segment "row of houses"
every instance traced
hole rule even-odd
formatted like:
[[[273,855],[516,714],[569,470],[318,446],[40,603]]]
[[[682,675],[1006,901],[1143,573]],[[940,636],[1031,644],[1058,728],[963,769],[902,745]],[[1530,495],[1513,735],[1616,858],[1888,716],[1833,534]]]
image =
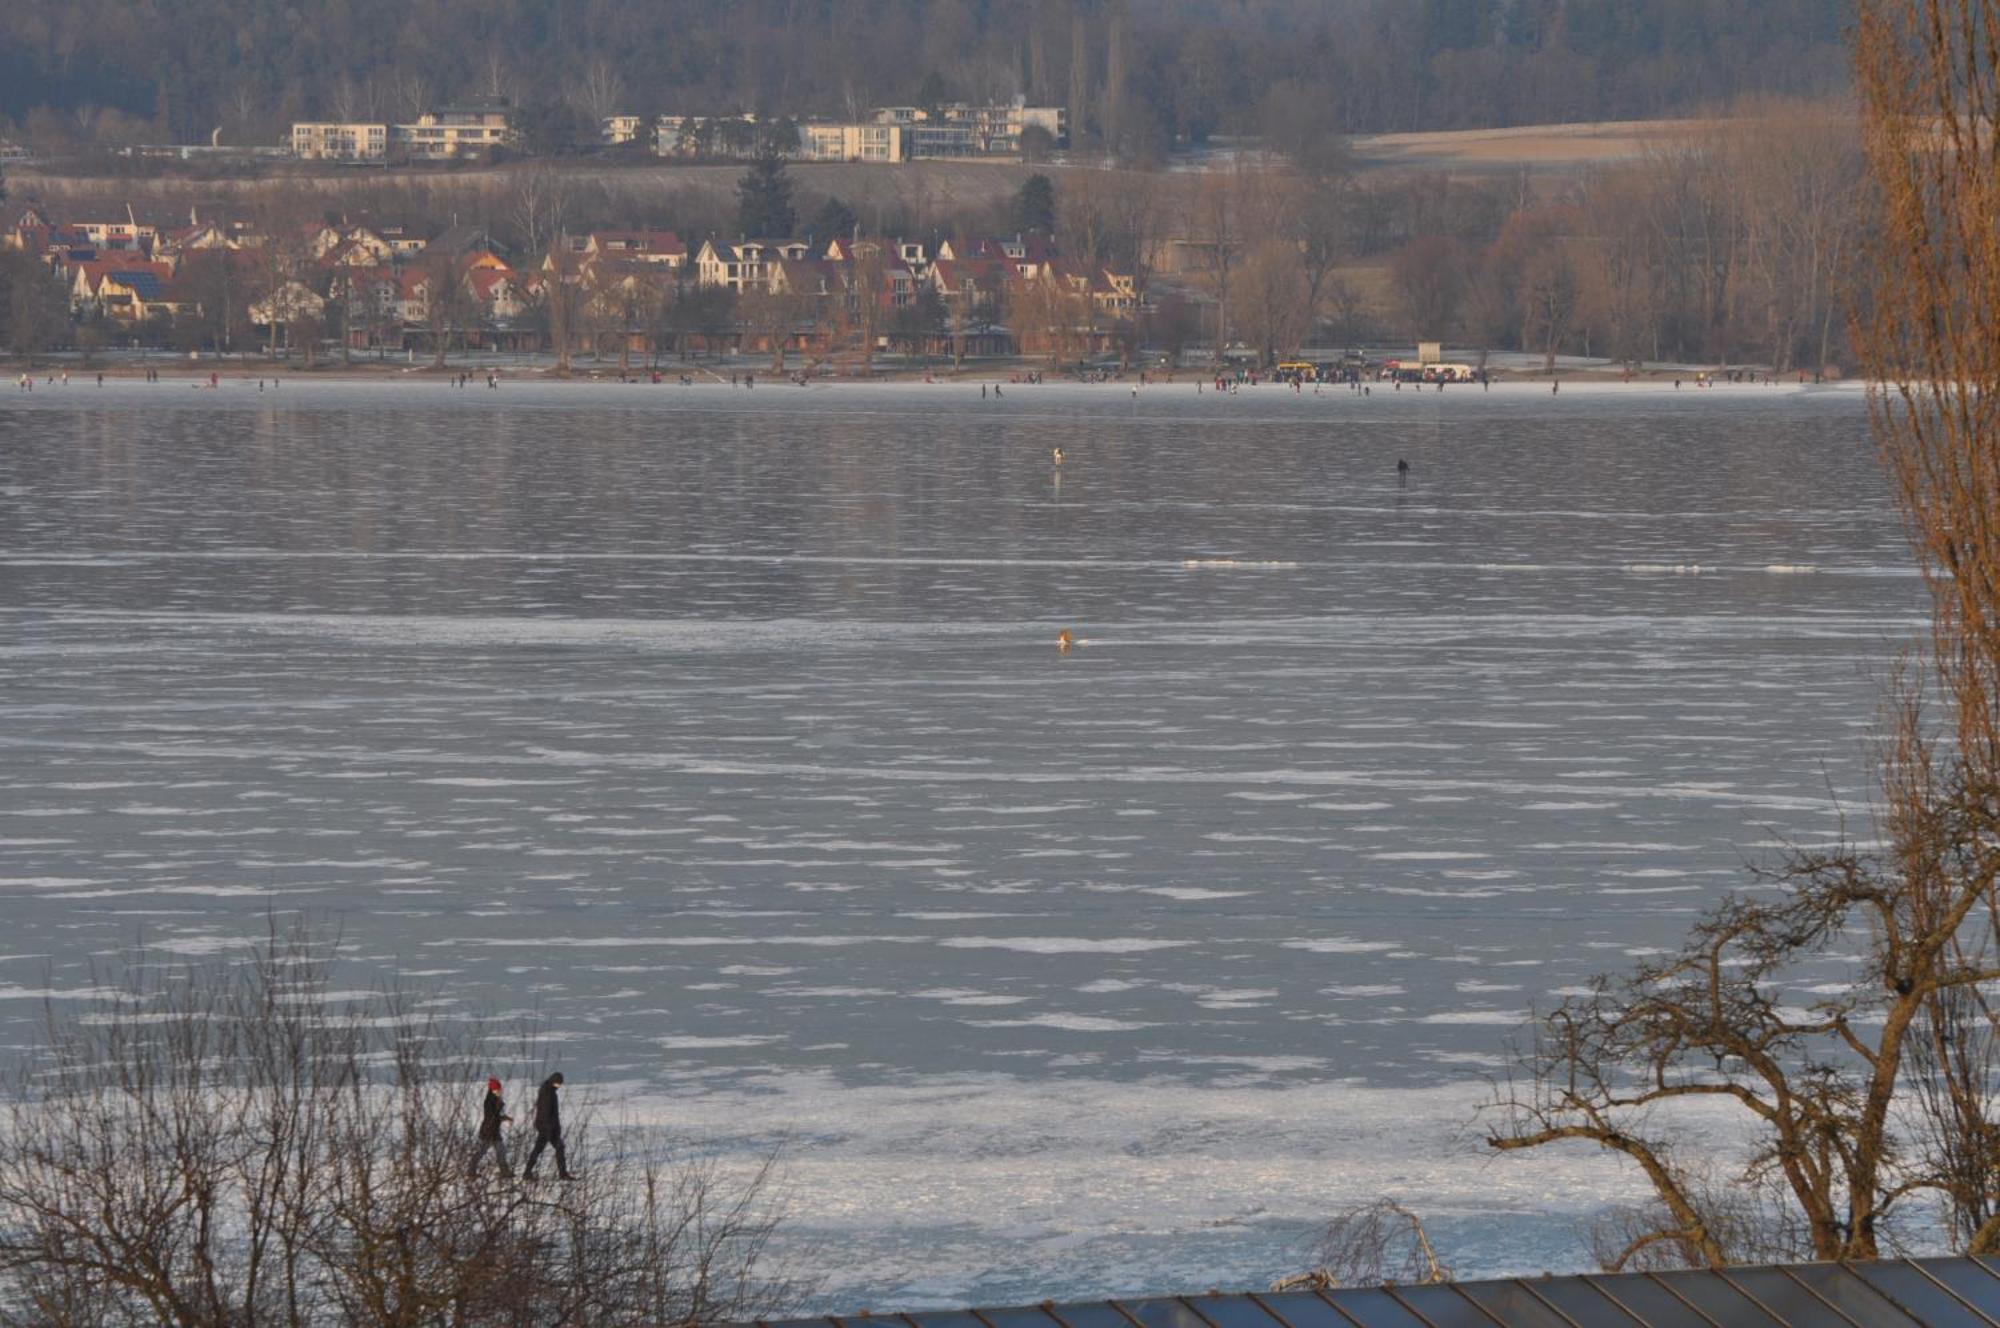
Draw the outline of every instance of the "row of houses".
[[[1033,353],[1051,318],[1062,322],[1061,335],[1100,347],[1145,308],[1137,274],[1066,261],[1041,234],[924,241],[855,235],[820,243],[793,238],[685,241],[667,229],[598,230],[564,236],[542,252],[518,257],[481,229],[459,226],[425,237],[397,225],[309,223],[264,232],[246,222],[189,218],[184,225],[159,225],[125,217],[55,222],[31,206],[0,237],[0,244],[39,256],[60,279],[72,316],[137,340],[160,339],[189,319],[260,329],[273,345],[305,339],[357,349],[434,349],[439,343],[499,350],[547,350],[553,341],[657,350],[669,325],[710,348],[828,349],[838,336],[889,337],[896,328],[914,349],[964,354]]]
[[[635,145],[650,136],[654,152],[663,157],[748,155],[767,147],[800,159],[894,163],[923,159],[1006,158],[1020,156],[1025,140],[1039,133],[1051,147],[1067,142],[1067,113],[1063,108],[1030,106],[1020,98],[997,104],[952,103],[933,108],[881,107],[860,120],[762,120],[753,114],[719,116],[659,115],[649,124],[639,115],[614,114],[600,120],[601,141],[610,146]],[[495,149],[518,147],[520,140],[511,108],[504,100],[430,111],[411,123],[319,121],[293,123],[288,144],[294,157],[316,161],[381,162],[394,157],[428,161],[490,155]]]
[[[1061,260],[1044,236],[1033,234],[940,242],[933,251],[921,241],[837,238],[821,247],[799,240],[705,240],[694,255],[693,266],[698,286],[726,288],[739,294],[824,295],[849,281],[853,272],[879,273],[884,307],[905,308],[915,304],[927,293],[945,301],[968,299],[980,308],[999,304],[1007,288],[1049,281],[1086,297],[1095,311],[1114,317],[1128,317],[1141,303],[1137,274],[1100,267],[1087,270]]]

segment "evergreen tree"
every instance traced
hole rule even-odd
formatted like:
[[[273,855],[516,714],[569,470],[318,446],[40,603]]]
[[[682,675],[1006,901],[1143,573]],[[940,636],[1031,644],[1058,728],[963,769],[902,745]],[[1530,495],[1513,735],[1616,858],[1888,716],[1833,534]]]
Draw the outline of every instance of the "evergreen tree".
[[[858,218],[852,208],[837,196],[828,196],[816,212],[807,226],[808,234],[817,241],[825,241],[841,236],[847,236],[853,233],[858,223]]]
[[[768,148],[761,153],[738,182],[738,233],[744,237],[783,237],[791,235],[797,221],[792,199],[792,184],[782,157]]]
[[[1049,177],[1040,173],[1030,175],[1017,192],[1013,201],[1012,217],[1015,228],[1022,233],[1039,232],[1052,235],[1056,222],[1056,203],[1054,186]]]

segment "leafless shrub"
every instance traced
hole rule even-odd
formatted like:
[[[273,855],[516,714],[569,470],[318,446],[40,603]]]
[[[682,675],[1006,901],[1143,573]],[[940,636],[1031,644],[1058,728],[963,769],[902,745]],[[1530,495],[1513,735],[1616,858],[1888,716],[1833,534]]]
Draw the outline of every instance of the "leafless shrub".
[[[498,1057],[490,1034],[475,1024],[445,1026],[395,990],[343,1001],[327,985],[327,945],[302,929],[273,933],[247,962],[165,966],[136,955],[81,1009],[49,1007],[46,1048],[23,1066],[0,1113],[0,1324],[37,1328],[169,1324],[192,1328],[261,1324],[700,1325],[767,1314],[788,1304],[795,1288],[772,1269],[766,1246],[779,1218],[769,1162],[746,1178],[676,1156],[640,1130],[597,1122],[586,1102],[565,1129],[581,1179],[558,1188],[528,1187],[469,1169],[480,1082]],[[533,1082],[517,1061],[508,1077]]]
[[[1313,1270],[1274,1283],[1273,1290],[1391,1284],[1434,1284],[1452,1280],[1452,1272],[1439,1259],[1419,1216],[1391,1198],[1346,1210],[1332,1220],[1320,1237]]]
[[[1690,1164],[1687,1189],[1706,1226],[1741,1262],[1785,1262],[1799,1260],[1810,1247],[1809,1236],[1780,1189],[1770,1184],[1747,1185],[1709,1164]],[[1673,1270],[1706,1266],[1698,1243],[1689,1239],[1663,1204],[1656,1200],[1612,1206],[1599,1214],[1587,1225],[1586,1234],[1595,1265],[1606,1272]]]

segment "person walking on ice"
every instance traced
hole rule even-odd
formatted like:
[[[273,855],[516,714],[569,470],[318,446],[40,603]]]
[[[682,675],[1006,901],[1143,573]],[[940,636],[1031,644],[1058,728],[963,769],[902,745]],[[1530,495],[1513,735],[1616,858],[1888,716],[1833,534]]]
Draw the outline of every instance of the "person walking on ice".
[[[512,1123],[512,1117],[506,1114],[501,1081],[496,1078],[488,1078],[482,1116],[477,1137],[477,1143],[468,1171],[476,1176],[481,1161],[489,1150],[495,1154],[502,1178],[511,1179],[512,1173],[502,1129],[503,1124]]]
[[[562,1135],[558,1091],[565,1081],[561,1072],[554,1072],[539,1085],[532,1121],[536,1132],[536,1141],[529,1155],[523,1171],[524,1179],[533,1179],[536,1165],[544,1150],[553,1146],[559,1179],[566,1181],[574,1179],[567,1166],[566,1151]]]

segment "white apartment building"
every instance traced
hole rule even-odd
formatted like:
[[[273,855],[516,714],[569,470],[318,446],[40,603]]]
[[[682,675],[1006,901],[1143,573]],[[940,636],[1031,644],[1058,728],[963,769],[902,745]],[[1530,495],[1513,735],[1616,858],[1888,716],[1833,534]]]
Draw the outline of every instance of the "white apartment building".
[[[905,159],[905,131],[903,125],[890,123],[808,123],[799,127],[799,155],[807,160],[830,161],[899,162]]]
[[[643,118],[636,115],[611,115],[603,118],[600,123],[601,140],[610,145],[621,145],[634,142],[639,138],[643,124]]]
[[[505,103],[445,109],[423,114],[412,124],[300,122],[291,125],[291,153],[303,160],[377,161],[386,158],[392,150],[425,159],[444,159],[514,144],[516,138]]]
[[[301,160],[381,160],[388,154],[389,126],[384,123],[302,122],[291,126],[291,152]]]
[[[391,141],[414,157],[434,159],[449,158],[511,145],[517,137],[510,123],[510,110],[504,102],[495,104],[446,108],[421,115],[415,124],[392,126]]]
[[[910,106],[880,107],[872,114],[876,122],[903,128],[908,158],[1010,156],[1019,155],[1021,135],[1032,126],[1045,130],[1058,145],[1067,141],[1067,114],[1065,108],[1028,106],[1023,98],[1017,97],[1010,102],[985,105],[948,103],[931,110]]]

